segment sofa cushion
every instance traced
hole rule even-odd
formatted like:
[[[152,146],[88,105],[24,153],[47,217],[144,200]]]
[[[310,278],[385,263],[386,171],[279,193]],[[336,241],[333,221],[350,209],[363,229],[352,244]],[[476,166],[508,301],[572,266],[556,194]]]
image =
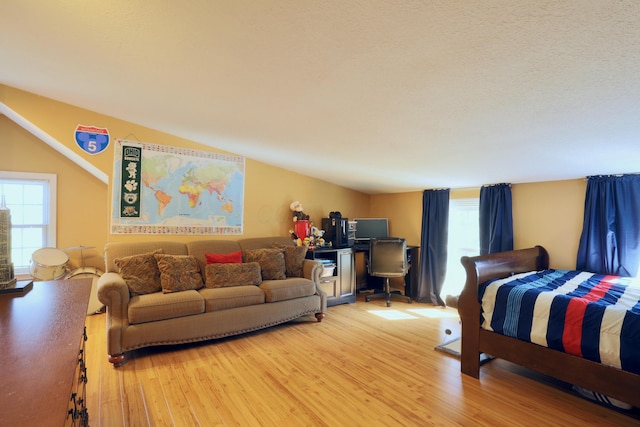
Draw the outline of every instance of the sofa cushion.
[[[303,277],[303,265],[308,248],[307,246],[300,246],[282,245],[274,242],[274,247],[284,250],[283,251],[285,262],[285,271],[286,277]]]
[[[298,298],[313,295],[315,294],[316,290],[314,282],[305,278],[288,278],[284,280],[272,280],[264,281],[260,284],[259,288],[263,290],[265,294],[265,302],[274,302]]]
[[[257,286],[249,285],[251,286],[242,286],[218,288],[202,288],[199,292],[205,302],[205,311],[208,312],[260,304],[265,303],[265,293]]]
[[[157,241],[152,241],[146,240],[141,242],[109,242],[105,244],[104,249],[105,272],[119,272],[119,268],[115,264],[115,259],[136,255],[151,253],[157,250],[162,250],[162,253],[176,255],[188,255],[187,246],[183,243],[179,242]]]
[[[267,248],[257,249],[244,251],[244,262],[255,262],[259,263],[263,280],[280,280],[286,278],[286,274],[284,256],[282,249]]]
[[[246,286],[251,285],[256,286],[260,284],[262,280],[260,265],[256,262],[248,263],[224,263],[210,264],[205,267],[205,286],[208,288],[215,288],[239,286]]]
[[[203,282],[198,262],[195,257],[188,255],[174,255],[156,254],[155,256],[160,272],[160,279],[163,293],[168,293],[199,289],[203,286]]]
[[[157,292],[162,289],[160,277],[160,272],[155,258],[155,254],[162,254],[163,250],[157,250],[153,252],[114,259],[114,262],[119,269],[121,275],[130,290],[131,295],[142,295]]]
[[[167,294],[160,292],[150,294],[135,296],[130,299],[128,310],[128,319],[130,324],[135,324],[162,320],[203,313],[205,308],[205,302],[203,297],[195,290]]]
[[[243,259],[242,258],[242,252],[243,251],[239,250],[231,253],[220,254],[214,253],[205,253],[205,257],[207,261],[207,264],[222,263],[242,263]]]

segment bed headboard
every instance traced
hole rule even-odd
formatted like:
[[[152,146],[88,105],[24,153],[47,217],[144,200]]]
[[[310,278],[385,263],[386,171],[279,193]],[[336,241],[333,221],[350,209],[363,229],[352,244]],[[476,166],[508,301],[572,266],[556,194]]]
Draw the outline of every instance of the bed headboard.
[[[467,286],[470,280],[474,280],[477,290],[477,285],[481,284],[491,279],[506,277],[513,274],[529,271],[547,269],[549,265],[549,259],[547,251],[541,246],[536,246],[531,248],[491,254],[473,257],[469,257],[465,256],[461,258],[461,262],[467,273]]]

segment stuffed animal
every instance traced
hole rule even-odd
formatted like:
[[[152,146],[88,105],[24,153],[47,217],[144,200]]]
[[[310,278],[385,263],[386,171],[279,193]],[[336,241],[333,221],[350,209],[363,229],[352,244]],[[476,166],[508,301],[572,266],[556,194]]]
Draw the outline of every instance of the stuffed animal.
[[[293,213],[293,222],[295,222],[299,220],[309,220],[309,215],[308,215],[303,212],[303,207],[299,201],[295,201],[290,204],[290,208]]]

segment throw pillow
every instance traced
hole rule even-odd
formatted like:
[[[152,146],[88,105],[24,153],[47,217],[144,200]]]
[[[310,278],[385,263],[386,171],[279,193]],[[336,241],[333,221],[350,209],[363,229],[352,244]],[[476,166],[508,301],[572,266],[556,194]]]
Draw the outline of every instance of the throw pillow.
[[[283,250],[285,262],[285,272],[287,277],[303,277],[303,262],[304,262],[308,247],[306,246],[301,246],[285,245],[274,243],[273,246]]]
[[[115,259],[114,262],[119,269],[120,273],[128,287],[132,295],[142,295],[157,292],[162,289],[160,278],[160,274],[154,254],[163,253],[163,250],[157,250],[151,253],[135,255]]]
[[[244,253],[244,262],[255,262],[259,263],[263,280],[281,280],[286,278],[284,257],[282,249],[276,249],[264,248],[262,249],[258,249],[246,251]]]
[[[195,289],[199,289],[203,286],[203,282],[198,261],[194,256],[184,255],[174,255],[156,254],[155,256],[160,274],[160,279],[163,293],[169,293]]]
[[[231,253],[223,254],[205,253],[205,257],[208,264],[221,263],[242,263],[242,252],[243,251],[239,250]]]
[[[208,264],[205,268],[205,286],[208,288],[215,288],[254,285],[258,286],[261,282],[261,272],[260,265],[256,262],[248,263],[224,263]]]

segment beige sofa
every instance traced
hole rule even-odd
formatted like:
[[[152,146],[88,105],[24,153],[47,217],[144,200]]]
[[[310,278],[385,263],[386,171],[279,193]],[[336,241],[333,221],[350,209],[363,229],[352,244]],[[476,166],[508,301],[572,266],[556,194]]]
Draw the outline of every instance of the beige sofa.
[[[246,263],[246,257],[259,252],[270,253],[274,251],[254,251],[258,249],[270,249],[278,245],[289,249],[280,249],[284,255],[292,253],[294,245],[288,237],[264,237],[243,239],[236,241],[217,239],[200,240],[188,243],[164,242],[108,243],[104,249],[105,273],[98,280],[98,298],[106,306],[107,348],[109,360],[116,367],[123,363],[127,351],[149,346],[179,344],[219,338],[257,330],[292,320],[313,313],[319,322],[324,318],[327,306],[326,295],[320,287],[321,264],[315,261],[299,259],[298,277],[267,279],[260,277],[254,284],[242,285],[211,287],[216,284],[215,278],[224,277],[210,274],[215,268],[207,266],[206,254],[233,254],[240,250],[245,260],[245,268],[256,265]],[[132,291],[130,278],[124,268],[120,268],[126,260],[139,259],[155,252],[151,259],[181,259],[190,254],[198,261],[203,286],[199,289],[191,289],[166,293],[164,281],[162,290],[141,294]],[[285,257],[287,263],[285,273],[289,273],[289,258]],[[165,269],[167,276],[175,271]],[[266,271],[261,269],[261,274],[266,277]],[[153,264],[145,261],[142,266]]]

